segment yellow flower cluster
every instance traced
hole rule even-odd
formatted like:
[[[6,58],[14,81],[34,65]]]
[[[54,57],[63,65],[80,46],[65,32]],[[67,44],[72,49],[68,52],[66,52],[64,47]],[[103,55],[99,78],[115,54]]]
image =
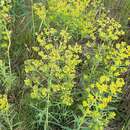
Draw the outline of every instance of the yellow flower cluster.
[[[61,98],[61,99],[63,103],[64,104],[68,106],[72,105],[73,101],[73,99],[71,95],[70,94],[66,94],[66,93],[62,95]]]
[[[0,3],[0,37],[1,45],[0,43],[1,50],[2,50],[0,55],[4,57],[6,56],[7,52],[7,47],[9,43],[8,42],[11,32],[11,30],[10,32],[7,28],[7,24],[9,24],[11,20],[11,16],[9,14],[10,8],[11,10],[11,5],[9,1],[5,0],[1,0]]]
[[[63,104],[70,105],[73,103],[73,98],[72,100],[71,92],[74,86],[74,80],[76,76],[76,67],[80,62],[79,53],[81,53],[81,46],[77,44],[73,45],[67,45],[68,40],[71,38],[68,33],[64,30],[60,30],[62,31],[58,35],[61,36],[61,41],[56,45],[45,40],[47,35],[47,37],[52,36],[52,33],[44,34],[44,33],[37,35],[37,39],[38,45],[39,46],[33,47],[34,52],[38,55],[39,59],[32,59],[25,61],[25,71],[27,75],[25,81],[25,85],[33,88],[32,89],[31,97],[39,99],[47,96],[47,94],[52,95],[52,96],[56,94],[53,93],[59,93],[59,99],[57,100],[61,100]],[[51,32],[52,32],[52,28],[51,27]],[[54,30],[56,31],[57,30],[53,29]],[[47,86],[45,87],[42,86]]]
[[[7,95],[1,95],[0,93],[0,111],[4,111],[2,112],[8,111],[9,107],[8,100],[7,99]]]
[[[72,1],[68,0],[60,1],[62,0],[52,0],[48,2],[49,5],[51,10],[54,11],[58,12],[56,13],[61,13],[61,12],[69,16],[72,15],[70,16],[74,17],[72,16],[79,17],[80,14],[84,11],[86,6],[89,4],[89,0],[85,1],[87,0],[83,1],[77,0]]]
[[[47,89],[44,87],[43,87],[39,89],[38,86],[34,85],[36,86],[33,86],[31,94],[31,98],[33,99],[37,99],[44,98],[47,96]]]
[[[99,108],[105,109],[103,108],[107,107],[108,103],[112,101],[112,97],[114,96],[115,97],[117,93],[120,93],[122,88],[125,84],[124,80],[121,78],[117,78],[117,79],[114,83],[114,81],[111,82],[109,77],[103,75],[103,76],[100,77],[99,81],[94,84],[91,84],[89,88],[86,88],[86,92],[88,93],[87,101],[83,101],[83,105],[84,107],[88,107],[92,106],[89,104],[93,104],[94,105],[96,103],[100,103],[98,104],[99,106]],[[97,104],[96,105],[96,107],[98,107]],[[107,97],[105,96],[106,94],[107,96]],[[95,91],[97,92],[94,92]]]
[[[110,17],[103,16],[102,18],[98,20],[99,28],[98,30],[99,36],[103,41],[109,41],[118,40],[120,36],[124,35],[124,31],[121,29],[121,25],[116,21],[112,18],[108,18]]]
[[[45,6],[41,3],[35,3],[33,6],[34,13],[42,20],[45,20],[46,16],[46,10]]]
[[[84,38],[87,34],[93,42],[86,42],[86,52],[83,52],[86,57],[85,61],[82,66],[83,71],[81,75],[83,75],[83,80],[81,76],[81,81],[86,91],[83,92],[83,100],[82,104],[86,111],[84,115],[90,119],[90,125],[91,129],[96,130],[102,130],[105,125],[111,119],[115,116],[115,113],[107,110],[114,97],[115,97],[121,92],[122,88],[125,84],[124,80],[122,78],[118,78],[119,75],[126,71],[129,64],[130,48],[126,43],[116,43],[120,36],[124,35],[124,31],[122,31],[121,26],[117,21],[112,18],[107,17],[106,13],[102,7],[100,8],[101,10],[99,14],[97,13],[97,9],[102,1],[100,0],[96,0],[91,2],[90,0],[51,0],[46,3],[41,4],[41,3],[33,5],[34,12],[42,21],[42,23],[44,19],[44,28],[41,33],[37,34],[37,41],[38,45],[32,48],[35,53],[36,59],[30,59],[25,62],[25,70],[26,74],[25,85],[31,87],[32,87],[31,97],[37,99],[48,98],[53,100],[60,101],[64,104],[70,106],[73,102],[73,95],[72,91],[75,86],[76,76],[76,69],[77,65],[81,62],[79,55],[81,52],[81,46],[74,43],[80,39]],[[73,43],[70,45],[71,41]]]
[[[64,41],[64,43],[67,43],[71,37],[70,37],[69,33],[68,33],[64,30],[63,29],[60,33],[60,34]]]
[[[83,100],[82,104],[85,109],[85,115],[93,120],[90,124],[89,127],[93,129],[96,129],[93,127],[97,125],[98,130],[100,127],[104,128],[104,127],[108,122],[110,120],[114,118],[115,117],[115,113],[113,112],[107,111],[104,113],[103,111],[107,110],[108,107],[111,102],[113,97],[114,97],[119,93],[121,89],[124,85],[124,80],[119,78],[115,82],[111,82],[109,77],[103,75],[103,76],[100,77],[99,82],[94,83],[96,84],[91,84],[90,87],[86,88],[86,93],[87,95],[86,100]],[[95,125],[93,124],[94,122],[95,124]],[[100,122],[100,126],[99,124]]]
[[[125,84],[125,82],[123,78],[119,78],[119,77],[123,72],[127,71],[127,69],[130,63],[129,59],[130,55],[130,46],[124,42],[120,42],[122,43],[112,44],[107,43],[109,44],[104,43],[99,45],[95,44],[91,44],[87,43],[86,45],[88,49],[86,56],[87,61],[86,59],[85,66],[86,70],[82,73],[84,73],[84,84],[86,91],[84,96],[85,98],[82,103],[82,104],[86,111],[86,116],[90,117],[93,121],[95,117],[96,116],[96,119],[102,122],[105,122],[102,124],[104,128],[105,124],[107,124],[110,119],[114,118],[115,114],[114,115],[112,110],[112,112],[108,111],[105,112],[105,116],[103,113],[110,105],[110,104],[118,95],[118,94],[122,92],[122,89]],[[94,115],[92,114],[96,113],[96,115]],[[96,121],[98,125],[99,122]]]
[[[112,75],[117,76],[118,76],[122,73],[126,71],[128,66],[130,63],[129,59],[130,53],[129,54],[130,50],[130,49],[129,45],[128,45],[124,42],[120,43],[117,43],[115,48],[114,45],[109,45],[111,46],[105,45],[104,49],[105,47],[106,49],[106,55],[105,53],[106,58],[104,58],[104,62],[105,64],[112,74]],[[112,51],[109,51],[110,50]]]
[[[0,12],[0,16],[1,20],[3,19],[4,20],[8,20],[6,19],[10,16],[9,15],[8,13],[11,7],[11,4],[10,6],[9,2],[6,1],[8,0],[4,0],[0,1],[0,8],[1,8]]]
[[[51,0],[46,3],[47,2],[40,3],[36,3],[33,5],[34,13],[41,19],[43,24],[46,26],[50,25],[49,26],[49,28],[53,27],[57,28],[57,30],[61,29],[66,30],[66,28],[68,29],[70,34],[76,38],[78,38],[78,36],[80,33],[82,37],[85,37],[86,35],[87,34],[91,36],[91,38],[95,40],[96,36],[95,37],[95,32],[97,29],[97,24],[95,19],[97,11],[98,6],[101,1],[102,0],[95,1],[85,0],[81,1],[83,0]],[[45,23],[43,23],[43,20],[45,20]]]

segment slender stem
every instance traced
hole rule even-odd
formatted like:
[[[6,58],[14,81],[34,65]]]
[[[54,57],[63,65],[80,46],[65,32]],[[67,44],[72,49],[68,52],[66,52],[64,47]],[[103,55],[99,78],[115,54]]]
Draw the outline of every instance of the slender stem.
[[[10,53],[11,42],[10,33],[6,26],[6,25],[5,23],[5,28],[8,40],[8,48],[7,49],[8,61],[9,66],[10,74],[12,73],[11,66]]]
[[[42,20],[39,27],[39,33],[41,29],[43,24],[44,20]]]
[[[48,128],[48,120],[49,108],[49,95],[48,93],[47,100],[46,113],[46,118],[44,126],[44,130],[47,130]]]
[[[52,80],[52,76],[51,78],[52,74],[50,72],[48,82],[48,86],[47,90],[48,88],[47,94],[47,98],[46,111],[46,118],[44,126],[44,130],[48,130],[48,122],[49,118],[48,120],[49,116],[48,117],[49,113],[50,99],[50,93],[49,95],[50,91],[50,89],[52,82],[51,84]]]
[[[33,4],[33,0],[31,0],[31,6],[32,16],[32,20],[33,32],[33,36],[35,36],[35,24],[34,17]]]
[[[10,75],[12,71],[11,68],[11,63],[10,56],[10,52],[11,42],[10,37],[8,37],[9,39],[8,52],[8,59],[10,72]],[[9,35],[10,35],[10,34],[9,33]]]

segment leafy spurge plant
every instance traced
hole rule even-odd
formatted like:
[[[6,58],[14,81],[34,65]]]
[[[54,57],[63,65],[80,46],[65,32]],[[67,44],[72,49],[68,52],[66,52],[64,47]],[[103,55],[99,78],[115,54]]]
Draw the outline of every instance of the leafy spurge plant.
[[[32,48],[36,53],[38,57],[38,59],[30,59],[26,61],[25,62],[25,70],[26,74],[25,85],[28,87],[32,88],[31,96],[33,99],[42,100],[40,101],[45,100],[45,107],[42,109],[46,109],[46,114],[48,114],[49,108],[51,103],[53,104],[56,102],[69,106],[73,104],[73,95],[72,91],[75,86],[76,71],[76,67],[80,62],[79,55],[77,54],[81,53],[81,46],[77,44],[73,45],[71,45],[67,44],[67,43],[70,38],[69,34],[64,30],[62,30],[59,35],[61,39],[57,44],[50,43],[46,37],[45,37],[47,33],[48,32],[42,33],[37,35],[37,39],[38,45]],[[48,123],[45,123],[48,121],[48,115],[46,115],[46,119],[47,121],[45,121],[44,128],[48,128]],[[48,39],[50,35],[47,35]],[[63,34],[67,34],[68,35],[63,35]]]
[[[122,88],[125,84],[124,80],[120,75],[127,70],[129,63],[130,50],[128,45],[124,42],[118,43],[119,38],[124,35],[124,33],[121,28],[121,25],[117,21],[112,18],[109,18],[104,8],[103,7],[102,0],[91,1],[87,0],[62,1],[58,0],[51,0],[46,2],[40,3],[34,3],[33,7],[34,15],[34,25],[38,24],[37,25],[37,32],[36,42],[38,45],[31,47],[34,53],[33,58],[25,61],[25,70],[26,74],[25,85],[31,89],[29,97],[30,98],[31,106],[36,109],[43,111],[39,114],[40,122],[44,128],[44,129],[48,129],[50,124],[48,123],[52,121],[52,109],[58,109],[56,104],[60,104],[62,107],[67,105],[69,111],[70,109],[75,113],[76,121],[72,124],[75,124],[74,129],[79,130],[84,127],[91,130],[103,130],[110,120],[114,118],[115,116],[114,110],[110,110],[113,103],[113,101],[117,100],[118,94],[122,93]],[[35,17],[39,17],[39,21],[35,21]],[[72,110],[74,106],[77,110]],[[83,108],[81,110],[79,113],[79,108]],[[84,46],[79,44],[84,43]],[[58,120],[55,120],[57,124]]]
[[[86,57],[86,62],[84,67],[83,86],[87,86],[83,89],[85,89],[84,97],[86,97],[86,100],[83,100],[83,106],[85,109],[85,113],[82,115],[84,115],[81,119],[81,125],[84,118],[84,121],[86,120],[85,118],[89,118],[88,124],[88,128],[96,130],[98,129],[102,130],[108,124],[110,119],[114,118],[115,114],[114,111],[109,111],[110,108],[111,110],[111,105],[110,105],[113,101],[117,99],[118,94],[122,92],[122,88],[125,84],[125,82],[123,78],[121,78],[121,74],[125,72],[126,72],[127,69],[130,63],[129,60],[129,47],[130,46],[123,42],[121,43],[117,43],[116,45],[110,44],[102,44],[96,45],[98,44],[91,45],[87,42],[88,50],[91,48],[91,51],[88,51]],[[91,59],[89,58],[92,57]]]

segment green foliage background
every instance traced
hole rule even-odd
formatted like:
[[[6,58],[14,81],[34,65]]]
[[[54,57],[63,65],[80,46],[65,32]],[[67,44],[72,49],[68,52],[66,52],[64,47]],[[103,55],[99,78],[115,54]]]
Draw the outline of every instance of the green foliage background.
[[[116,129],[129,130],[129,114],[125,119],[121,117],[124,113],[119,111],[119,107],[123,93],[123,87],[129,85],[129,67],[130,45],[124,41],[129,42],[129,19],[130,0],[46,0],[1,0],[0,3],[0,129],[5,130],[87,130],[105,130],[108,126],[113,127],[113,120],[117,123],[119,118],[123,120],[118,123],[122,124],[120,129],[117,125]],[[125,77],[123,73],[127,73]]]

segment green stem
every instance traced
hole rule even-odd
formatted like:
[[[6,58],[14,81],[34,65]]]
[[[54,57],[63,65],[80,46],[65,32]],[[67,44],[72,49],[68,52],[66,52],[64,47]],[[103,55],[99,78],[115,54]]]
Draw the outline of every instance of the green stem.
[[[51,76],[52,74],[50,72],[48,82],[48,92],[47,90],[48,94],[47,92],[47,98],[46,111],[46,118],[44,126],[44,130],[48,130],[48,124],[49,116],[49,112],[50,100],[50,96],[49,92],[50,94],[50,89],[52,82],[51,84],[52,80]]]
[[[42,20],[39,27],[39,33],[41,29],[43,24],[44,20]]]
[[[12,73],[11,66],[10,54],[11,42],[10,33],[5,24],[5,28],[8,40],[8,46],[7,50],[8,62],[9,66],[10,74]]]
[[[46,113],[46,118],[44,126],[44,130],[47,130],[48,128],[48,120],[49,108],[49,95],[48,93],[47,100]]]
[[[31,5],[32,9],[31,7],[32,15],[32,20],[33,32],[33,36],[35,36],[35,24],[34,17],[33,4],[33,0],[31,0]]]

